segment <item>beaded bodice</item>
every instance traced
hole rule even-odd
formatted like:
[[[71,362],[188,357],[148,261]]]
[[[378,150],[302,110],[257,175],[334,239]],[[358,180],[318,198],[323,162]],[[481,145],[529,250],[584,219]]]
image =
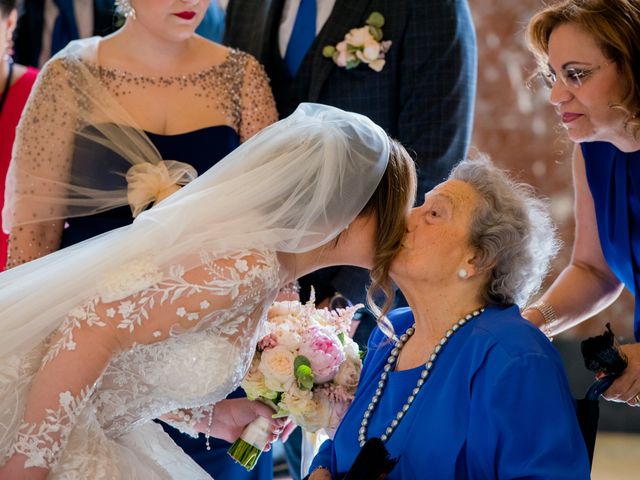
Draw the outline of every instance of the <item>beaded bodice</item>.
[[[17,133],[7,189],[9,209],[7,215],[11,222],[7,267],[11,268],[57,250],[60,246],[65,219],[94,213],[79,212],[78,207],[95,199],[85,193],[89,189],[100,191],[110,190],[110,185],[103,185],[103,176],[74,178],[73,162],[79,159],[94,167],[82,171],[97,172],[101,170],[124,177],[127,172],[118,170],[119,166],[112,163],[102,165],[103,157],[92,155],[92,150],[82,151],[79,142],[92,127],[109,124],[135,127],[141,137],[133,143],[138,150],[122,155],[131,163],[177,160],[190,164],[190,158],[160,158],[148,136],[169,137],[204,130],[214,126],[230,127],[243,142],[278,119],[267,76],[259,63],[251,55],[231,49],[223,61],[197,72],[175,76],[145,76],[101,66],[92,58],[87,59],[71,55],[50,61],[42,71],[25,108]],[[109,205],[100,210],[126,205],[125,198],[121,204]],[[70,200],[68,192],[78,197]],[[133,159],[127,154],[136,154],[138,158]]]

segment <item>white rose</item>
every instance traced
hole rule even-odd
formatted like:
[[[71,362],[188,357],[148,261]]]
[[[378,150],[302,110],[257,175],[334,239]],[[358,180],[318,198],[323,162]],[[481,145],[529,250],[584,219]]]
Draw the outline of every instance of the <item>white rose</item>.
[[[341,364],[337,374],[334,378],[334,382],[347,388],[355,390],[358,384],[362,368],[362,364],[359,358],[355,359],[349,358]]]
[[[247,394],[247,397],[252,400],[262,397],[271,399],[275,398],[277,394],[266,386],[265,382],[265,378],[262,372],[258,368],[260,361],[260,356],[256,355],[248,372],[243,380],[241,385]]]
[[[275,337],[277,344],[286,347],[291,350],[296,350],[300,344],[302,340],[302,338],[296,327],[290,324],[285,323],[277,326],[271,333]]]
[[[280,405],[286,409],[293,418],[302,418],[308,412],[312,412],[315,408],[312,391],[302,390],[293,385],[285,392],[280,403]]]
[[[275,347],[262,352],[261,360],[258,368],[263,374],[265,378],[265,385],[270,389],[276,391],[286,391],[293,383],[295,379],[293,369],[295,354],[289,348],[279,345]]]
[[[362,52],[362,54],[367,63],[378,59],[380,51],[380,45],[375,40],[365,43]]]
[[[360,352],[358,344],[349,337],[345,335],[344,337],[344,346],[343,346],[346,359],[349,360],[356,360],[360,361]]]
[[[345,37],[346,42],[351,45],[356,46],[361,46],[373,39],[370,33],[368,25],[367,27],[356,28],[351,30]]]
[[[297,388],[293,388],[284,395],[282,403],[284,403],[291,416],[296,424],[309,431],[314,432],[329,425],[332,413],[331,404],[325,399],[312,394],[308,391],[301,391]]]

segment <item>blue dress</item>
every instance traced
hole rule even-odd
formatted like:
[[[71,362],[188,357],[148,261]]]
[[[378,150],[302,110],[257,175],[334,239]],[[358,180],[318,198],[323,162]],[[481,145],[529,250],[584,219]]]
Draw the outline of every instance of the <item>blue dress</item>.
[[[604,256],[611,270],[635,297],[634,333],[636,341],[640,341],[640,304],[637,300],[640,287],[640,151],[624,153],[611,144],[605,142],[581,143],[588,185],[593,198],[600,242]]]
[[[146,132],[150,140],[155,146],[163,159],[178,160],[192,165],[200,176],[238,146],[241,140],[235,130],[228,126],[214,126],[178,135],[160,135]],[[273,478],[272,456],[271,452],[263,453],[256,467],[250,473],[237,464],[226,453],[231,444],[217,439],[210,439],[211,451],[206,450],[204,434],[195,439],[161,422],[163,427],[176,443],[204,469],[217,480],[269,480]],[[61,249],[114,229],[130,224],[133,220],[131,209],[126,206],[84,217],[70,218],[62,235]],[[78,137],[75,145],[72,171],[74,175],[82,175],[85,168],[99,168],[104,164],[114,165],[113,152],[109,149],[100,146]],[[119,174],[104,172],[104,176],[113,188],[126,188],[126,180]],[[126,171],[130,164],[122,158],[123,166],[117,171]],[[92,162],[83,162],[82,159],[89,152],[92,157]],[[230,397],[244,396],[242,390],[238,389]],[[101,156],[110,156],[109,162],[100,162]]]
[[[511,478],[581,480],[589,479],[589,461],[577,421],[574,403],[559,355],[540,331],[521,318],[517,306],[507,307],[490,307],[458,331],[442,349],[428,378],[401,422],[386,443],[387,450],[400,460],[388,479],[507,479]],[[359,451],[357,437],[363,415],[372,397],[393,344],[376,328],[370,337],[369,347],[356,397],[332,440],[325,441],[313,462],[312,471],[319,466],[329,467],[335,480],[340,479],[349,469]],[[370,419],[367,438],[380,436],[404,404],[422,369],[391,371],[379,403]],[[389,316],[397,333],[403,332],[414,323],[410,308],[394,310]]]

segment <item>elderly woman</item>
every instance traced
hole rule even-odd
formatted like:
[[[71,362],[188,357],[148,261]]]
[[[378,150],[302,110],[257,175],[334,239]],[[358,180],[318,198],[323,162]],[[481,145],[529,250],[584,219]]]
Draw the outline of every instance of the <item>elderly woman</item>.
[[[545,8],[534,17],[527,28],[530,47],[538,59],[541,71],[550,89],[550,101],[556,108],[571,140],[578,145],[574,152],[573,171],[576,202],[576,231],[571,262],[537,303],[529,307],[523,315],[552,335],[558,333],[594,315],[612,303],[626,286],[636,297],[640,284],[640,72],[640,0],[566,0]],[[630,361],[627,370],[604,395],[611,400],[640,405],[640,345],[636,343],[621,347]],[[634,328],[636,340],[640,340],[640,306],[636,300]]]
[[[313,462],[311,479],[340,479],[348,471],[362,445],[371,437],[379,437],[398,462],[388,479],[432,478],[437,479],[491,478],[588,479],[589,464],[577,421],[574,406],[560,358],[543,334],[520,316],[518,305],[523,305],[539,285],[557,248],[547,210],[525,185],[513,183],[487,159],[460,163],[446,181],[426,195],[424,204],[411,211],[403,247],[391,265],[390,275],[405,295],[411,308],[392,311],[389,318],[399,339],[390,342],[379,328],[371,336],[357,395],[332,441],[325,442]]]

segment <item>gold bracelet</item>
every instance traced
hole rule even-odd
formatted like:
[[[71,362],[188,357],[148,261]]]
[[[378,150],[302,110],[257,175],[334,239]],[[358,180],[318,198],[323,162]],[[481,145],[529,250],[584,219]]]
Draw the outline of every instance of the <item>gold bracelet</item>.
[[[526,307],[525,310],[537,310],[542,316],[544,320],[544,324],[540,328],[547,337],[552,338],[551,324],[557,320],[554,308],[550,305],[542,301],[539,301],[535,303]]]

